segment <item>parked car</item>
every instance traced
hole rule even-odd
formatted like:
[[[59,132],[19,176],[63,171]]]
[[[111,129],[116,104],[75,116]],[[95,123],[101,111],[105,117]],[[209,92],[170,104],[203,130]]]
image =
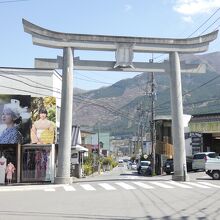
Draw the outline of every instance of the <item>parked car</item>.
[[[124,165],[124,161],[120,159],[118,161],[118,167],[123,167]]]
[[[215,158],[209,158],[211,157],[206,158],[205,166],[206,174],[213,178],[215,180],[220,180],[220,158],[219,156]]]
[[[173,159],[168,159],[165,161],[164,168],[163,166],[164,171],[167,175],[172,174],[170,173],[174,171],[173,163]]]
[[[149,176],[147,175],[152,175],[152,171],[151,162],[149,161],[140,161],[140,162],[137,167],[138,174],[144,175]]]
[[[214,152],[202,152],[194,154],[192,162],[192,170],[195,171],[201,170],[205,170],[205,163],[208,158],[216,158],[217,156],[218,155]]]
[[[164,172],[168,175],[172,173],[173,171],[174,173],[174,168],[173,159],[167,159],[164,164],[163,168]],[[192,158],[190,157],[186,157],[187,171],[192,171]]]
[[[137,165],[134,161],[131,165],[131,169],[133,170],[137,170]]]

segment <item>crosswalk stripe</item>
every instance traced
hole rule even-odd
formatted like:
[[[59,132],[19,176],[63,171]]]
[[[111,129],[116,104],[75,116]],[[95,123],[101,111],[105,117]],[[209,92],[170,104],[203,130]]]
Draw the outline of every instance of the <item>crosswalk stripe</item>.
[[[186,184],[198,187],[199,188],[211,188],[208,186],[202,185],[197,183],[191,182],[185,182]]]
[[[206,185],[212,187],[216,188],[220,188],[220,186],[219,185],[211,184],[213,183],[202,182],[198,182],[198,183]]]
[[[108,190],[116,190],[116,188],[115,188],[109,184],[105,183],[100,183],[97,185],[99,185],[105,189]]]
[[[54,192],[55,190],[55,188],[45,188],[44,191],[49,192]]]
[[[160,182],[156,182],[152,181],[151,183],[158,186],[163,188],[167,188],[168,189],[169,188],[170,189],[175,187],[170,186]]]
[[[141,182],[132,182],[135,184],[143,188],[148,189],[153,189],[154,187]]]
[[[136,188],[132,186],[123,182],[116,182],[118,183],[114,183],[116,184],[127,190],[134,189]]]
[[[76,189],[72,186],[68,185],[64,185],[63,187],[65,191],[76,191]]]
[[[89,184],[81,184],[80,186],[86,190],[89,191],[95,191],[96,189],[92,186]]]
[[[181,188],[193,188],[191,186],[185,185],[185,184],[173,181],[168,181],[167,183],[171,184],[175,186],[177,186]]]
[[[220,185],[216,184],[214,184],[211,182],[200,181],[192,182],[179,182],[173,181],[169,180],[171,181],[150,181],[146,182],[142,181],[132,181],[128,183],[123,181],[107,183],[99,182],[93,185],[90,184],[80,183],[79,186],[88,191],[94,191],[98,190],[97,186],[99,186],[108,191],[115,190],[120,190],[120,188],[115,186],[117,185],[124,189],[129,190],[141,188],[146,189],[155,189],[155,191],[158,187],[166,189],[177,188],[193,189],[198,188],[202,188],[206,189],[213,188],[220,188]],[[74,187],[76,186],[74,185],[69,185],[61,184],[63,185],[33,186],[22,186],[0,187],[0,192],[14,192],[18,191],[19,192],[32,191],[39,190],[47,192],[53,192],[57,190],[58,189],[62,189],[69,192],[77,191],[79,189]]]

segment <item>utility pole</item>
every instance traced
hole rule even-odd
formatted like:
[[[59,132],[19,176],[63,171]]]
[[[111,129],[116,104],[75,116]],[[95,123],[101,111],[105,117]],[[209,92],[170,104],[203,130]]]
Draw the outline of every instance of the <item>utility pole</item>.
[[[97,151],[98,159],[98,173],[100,174],[101,173],[101,169],[100,164],[101,166],[100,161],[100,125],[98,120],[98,153]]]
[[[151,97],[151,124],[150,122],[151,128],[151,136],[152,152],[152,173],[155,174],[155,164],[156,166],[155,153],[156,138],[155,121],[155,96],[156,92],[155,89],[155,85],[154,72],[151,72],[151,93],[150,91]],[[153,63],[153,59],[150,59],[149,62],[152,63]]]
[[[138,144],[138,155],[141,151],[141,155],[143,155],[143,120],[144,116],[143,103],[141,103],[140,106],[137,107],[138,115],[139,122],[138,125],[138,142],[137,140]],[[140,141],[139,139],[140,137]]]

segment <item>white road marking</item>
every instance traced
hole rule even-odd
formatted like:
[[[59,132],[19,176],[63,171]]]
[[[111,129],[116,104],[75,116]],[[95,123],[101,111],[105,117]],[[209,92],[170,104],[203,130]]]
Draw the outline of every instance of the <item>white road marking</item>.
[[[134,181],[127,183],[120,181],[119,182],[103,183],[95,183],[100,186],[107,191],[120,190],[119,188],[115,187],[114,183],[124,189],[128,190],[141,188],[148,189],[155,189],[156,191],[157,187],[160,187],[165,189],[178,188],[182,188],[189,189],[202,188],[206,189],[213,188],[220,188],[220,185],[215,184],[203,181],[197,182],[187,182],[165,181],[151,181],[144,183],[146,182],[140,181]],[[36,185],[8,186],[4,186],[0,187],[0,192],[16,192],[39,191],[52,192],[56,191],[56,189],[60,188],[64,190],[65,191],[72,192],[77,190],[73,185],[59,184],[61,185],[56,184],[58,185]],[[87,184],[81,183],[83,184],[79,184],[84,190],[91,191],[95,191],[98,190],[91,185],[92,184]],[[137,186],[137,188],[133,185],[133,184]]]
[[[134,189],[136,188],[132,186],[123,182],[116,182],[118,183],[114,183],[116,184],[127,190]]]
[[[72,186],[68,185],[64,185],[63,187],[65,191],[76,191],[76,189]]]
[[[81,184],[80,186],[86,190],[89,191],[95,191],[96,189],[92,186],[89,184]]]
[[[153,189],[154,187],[141,182],[132,182],[135,184],[143,188],[148,189]]]
[[[54,192],[55,190],[55,188],[45,188],[44,191],[49,192]]]
[[[115,188],[109,184],[107,183],[100,183],[97,185],[99,185],[105,189],[108,190],[116,190],[116,188]]]
[[[185,184],[186,184],[198,187],[199,188],[210,188],[210,187],[196,183],[192,182],[185,182]]]
[[[193,188],[191,186],[185,185],[185,184],[173,181],[169,181],[166,183],[168,183],[181,188]]]
[[[151,183],[158,186],[164,188],[168,188],[166,189],[170,188],[168,189],[174,188],[174,187],[167,185],[161,182],[159,182],[151,181]]]
[[[216,185],[211,183],[203,182],[199,182],[197,183],[203,184],[207,186],[213,187],[216,188],[220,188],[220,185]]]

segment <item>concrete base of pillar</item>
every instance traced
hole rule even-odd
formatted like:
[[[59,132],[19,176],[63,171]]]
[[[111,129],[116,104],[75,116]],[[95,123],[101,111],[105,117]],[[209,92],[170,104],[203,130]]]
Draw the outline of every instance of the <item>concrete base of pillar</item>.
[[[55,177],[54,182],[56,184],[72,184],[73,182],[73,178],[71,177]]]
[[[184,176],[180,175],[172,175],[172,180],[175,181],[189,181],[189,176],[188,175]]]

